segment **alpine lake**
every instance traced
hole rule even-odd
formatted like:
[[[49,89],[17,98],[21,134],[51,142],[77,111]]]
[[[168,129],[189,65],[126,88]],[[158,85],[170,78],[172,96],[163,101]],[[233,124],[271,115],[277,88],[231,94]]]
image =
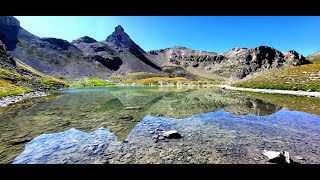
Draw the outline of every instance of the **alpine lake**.
[[[204,164],[268,164],[268,158],[262,154],[262,150],[279,151],[288,151],[293,161],[297,163],[320,164],[320,98],[254,93],[226,90],[210,87],[204,88],[194,87],[190,88],[186,87],[110,86],[60,90],[52,92],[48,97],[36,98],[0,109],[0,163],[30,164],[109,164],[183,164],[187,163]],[[165,138],[162,133],[170,130],[176,130],[181,136],[177,138]]]

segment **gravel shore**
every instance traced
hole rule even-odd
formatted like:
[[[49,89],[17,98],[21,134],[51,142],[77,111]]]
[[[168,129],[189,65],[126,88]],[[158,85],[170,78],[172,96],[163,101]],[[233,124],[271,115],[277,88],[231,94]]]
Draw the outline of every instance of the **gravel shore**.
[[[320,92],[314,92],[300,91],[282,90],[264,89],[260,89],[246,88],[234,87],[227,85],[218,85],[216,86],[220,87],[224,89],[235,90],[245,91],[256,92],[264,93],[281,94],[295,95],[300,96],[307,96],[316,97],[320,98]]]
[[[37,92],[33,92],[25,94],[23,94],[12,96],[4,97],[0,99],[0,107],[7,107],[8,105],[23,101],[29,99],[39,97],[43,97],[48,95],[47,93],[38,91]]]

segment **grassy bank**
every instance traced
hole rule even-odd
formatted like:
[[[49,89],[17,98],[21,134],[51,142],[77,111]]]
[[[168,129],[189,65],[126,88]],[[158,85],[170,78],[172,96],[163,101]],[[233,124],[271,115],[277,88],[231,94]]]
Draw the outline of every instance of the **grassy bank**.
[[[19,94],[31,92],[40,87],[47,89],[57,89],[65,85],[64,81],[45,75],[26,65],[18,61],[16,61],[17,68],[19,68],[32,73],[34,75],[34,79],[29,76],[18,73],[18,71],[0,66],[0,98],[2,97]]]
[[[59,77],[71,87],[79,88],[82,87],[88,87],[101,86],[116,85],[116,83],[114,82],[109,82],[102,79],[92,77],[88,77],[80,79],[72,79],[65,77]]]
[[[250,88],[272,89],[289,90],[320,91],[320,64],[309,64],[300,66],[283,68],[279,70],[267,73],[252,79],[247,80],[239,83],[232,84],[232,86]]]
[[[13,84],[8,81],[1,79],[0,80],[0,98],[2,97],[14,95],[25,93],[32,92],[33,90],[32,88],[28,88],[19,86]]]
[[[130,84],[134,83],[138,85],[150,85],[148,84],[157,85],[166,85],[170,84],[173,85],[177,85],[178,83],[184,85],[192,84],[195,85],[214,84],[218,84],[218,81],[192,81],[187,79],[183,77],[176,77],[172,78],[166,77],[152,77],[154,78],[149,78],[136,80],[134,81],[130,80],[122,81],[122,83],[126,84]]]
[[[111,81],[116,82],[122,82],[126,81],[130,82],[129,81],[133,82],[138,80],[150,78],[157,77],[165,77],[163,76],[158,74],[146,72],[138,72],[136,73],[130,73],[126,75],[115,74],[110,76]]]
[[[186,77],[170,77],[162,75],[146,72],[139,72],[137,73],[132,73],[125,75],[113,75],[109,78],[113,81],[116,82],[123,84],[128,84],[146,85],[152,84],[153,85],[157,85],[164,84],[162,85],[169,84],[175,84],[179,83],[187,85],[188,84],[217,84],[221,82],[221,79],[209,79],[191,80]]]

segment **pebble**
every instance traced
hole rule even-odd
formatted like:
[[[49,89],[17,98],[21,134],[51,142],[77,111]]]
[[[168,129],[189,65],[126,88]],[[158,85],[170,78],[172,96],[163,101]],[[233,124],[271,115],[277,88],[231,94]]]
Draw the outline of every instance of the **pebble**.
[[[142,108],[140,107],[127,107],[124,109],[129,110],[138,110]]]
[[[163,140],[165,138],[163,136],[159,136],[158,139]]]
[[[295,159],[300,160],[306,160],[301,156],[294,156]]]
[[[29,99],[39,97],[43,97],[48,95],[47,93],[38,91],[37,92],[33,92],[25,94],[18,95],[14,96],[10,96],[6,97],[0,99],[0,107],[7,107],[8,105],[23,101],[27,99]]]

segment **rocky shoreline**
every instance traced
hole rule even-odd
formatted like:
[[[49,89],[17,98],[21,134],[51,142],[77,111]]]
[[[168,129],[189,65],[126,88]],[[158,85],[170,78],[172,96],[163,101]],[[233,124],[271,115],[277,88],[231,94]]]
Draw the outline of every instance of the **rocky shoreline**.
[[[0,107],[7,107],[8,105],[23,101],[27,100],[28,99],[39,97],[43,97],[48,95],[48,93],[39,91],[35,91],[37,92],[34,92],[23,94],[11,96],[1,98],[0,101]]]
[[[263,93],[280,94],[294,95],[299,96],[307,96],[320,98],[320,92],[314,92],[300,91],[282,90],[266,89],[262,89],[246,88],[234,87],[227,85],[217,85],[217,87],[221,87],[222,89],[237,90],[243,91],[256,92]]]

